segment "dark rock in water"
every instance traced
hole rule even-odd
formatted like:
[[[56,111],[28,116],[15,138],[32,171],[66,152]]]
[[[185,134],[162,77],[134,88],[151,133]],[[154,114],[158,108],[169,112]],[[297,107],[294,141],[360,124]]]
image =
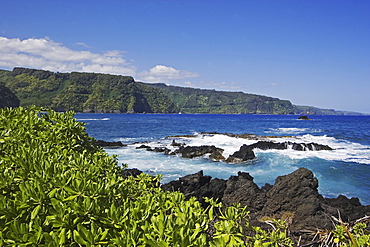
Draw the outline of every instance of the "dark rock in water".
[[[260,189],[253,181],[253,177],[247,173],[239,172],[237,176],[231,176],[228,180],[218,179],[212,179],[208,176],[204,176],[202,171],[195,174],[185,176],[177,180],[161,186],[164,191],[180,191],[184,193],[187,198],[194,196],[206,206],[202,197],[209,197],[216,198],[226,206],[230,206],[235,203],[239,203],[243,206],[247,206],[250,213],[250,220],[253,225],[257,225],[264,226],[261,222],[267,219],[282,219],[288,223],[288,228],[292,236],[302,237],[302,242],[306,242],[312,239],[312,236],[304,235],[303,231],[308,230],[315,231],[318,229],[333,229],[334,227],[331,216],[339,217],[338,212],[342,220],[347,221],[352,221],[370,214],[370,206],[362,206],[357,198],[353,198],[349,199],[343,196],[333,199],[325,199],[318,192],[318,181],[309,169],[301,168],[292,173],[284,176],[277,177],[274,185],[267,184]]]
[[[298,151],[310,151],[333,150],[330,146],[314,143],[297,143],[288,141],[280,143],[271,141],[266,141],[266,138],[281,138],[281,136],[260,136],[252,134],[233,134],[229,133],[207,132],[201,132],[202,135],[209,136],[218,134],[238,138],[253,140],[259,140],[256,143],[249,145],[244,144],[240,149],[226,159],[223,155],[223,149],[215,147],[214,145],[192,146],[188,146],[184,143],[177,143],[176,140],[172,140],[171,146],[180,148],[174,151],[164,147],[157,147],[153,148],[143,144],[135,149],[145,149],[148,151],[162,152],[167,155],[175,155],[180,154],[184,158],[193,158],[202,156],[209,153],[209,158],[214,161],[224,161],[228,163],[237,163],[255,159],[256,157],[253,150],[257,148],[262,150],[277,149],[277,150],[292,149]],[[195,137],[195,135],[187,135],[185,136],[168,136],[167,139],[172,138],[191,137]],[[291,136],[283,136],[286,137],[295,138]]]
[[[177,150],[175,152],[181,154],[183,158],[193,158],[202,156],[206,154],[211,154],[212,157],[220,157],[224,150],[220,148],[218,148],[214,146],[209,146],[203,145],[205,146],[191,146],[181,147]]]
[[[253,149],[249,144],[249,146],[244,144],[244,145],[240,147],[240,150],[229,156],[226,160],[226,162],[230,163],[234,163],[241,162],[254,159],[255,157],[255,155],[252,149]]]
[[[290,148],[297,151],[312,151],[329,150],[333,150],[332,148],[326,145],[319,144],[315,143],[301,143],[289,142],[277,143],[269,141],[259,141],[259,142],[249,145],[249,147],[253,149],[257,148],[262,150],[266,150],[273,149],[282,150]]]
[[[153,149],[149,146],[143,144],[140,146],[135,148],[138,149],[146,149],[148,151],[153,151]]]
[[[216,150],[210,154],[209,158],[214,161],[226,160],[224,159],[226,158],[222,155],[222,151]]]
[[[135,148],[138,149],[146,149],[148,151],[160,152],[164,152],[165,154],[169,154],[171,150],[165,147],[155,147],[153,148],[149,146],[143,144],[140,146]]]
[[[290,148],[297,151],[312,151],[329,150],[333,150],[330,146],[313,143],[300,143],[288,142],[278,143],[270,141],[257,141],[259,142],[249,145],[243,145],[240,150],[229,156],[226,160],[226,162],[231,163],[236,163],[254,159],[255,155],[253,151],[256,148],[263,150],[267,150],[272,149],[282,150]]]
[[[171,144],[171,146],[179,147],[184,146],[185,146],[185,143],[177,143],[174,139]]]
[[[169,154],[171,150],[167,148],[163,147],[155,147],[153,151],[156,152],[164,152],[165,154]]]
[[[327,145],[325,145],[314,143],[308,143],[310,144],[306,144],[309,149],[314,151],[327,150],[334,150],[334,149]],[[312,147],[312,149],[309,148]]]
[[[109,142],[101,140],[98,140],[94,143],[98,146],[110,148],[116,148],[126,146],[128,145],[125,145],[121,142],[120,141],[114,142]]]
[[[288,143],[286,142],[282,143],[278,143],[270,141],[257,141],[259,142],[249,145],[250,148],[253,149],[257,148],[263,150],[275,149],[280,150],[287,149],[288,145],[287,145]]]
[[[299,117],[298,118],[298,119],[303,120],[312,120],[306,116],[301,116]]]

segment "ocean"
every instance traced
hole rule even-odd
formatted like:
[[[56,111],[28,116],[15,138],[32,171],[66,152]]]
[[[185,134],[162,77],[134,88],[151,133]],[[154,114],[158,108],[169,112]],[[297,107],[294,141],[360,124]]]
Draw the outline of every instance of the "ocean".
[[[341,194],[350,197],[358,197],[363,205],[370,205],[370,116],[309,116],[312,120],[298,120],[298,116],[290,115],[223,115],[201,114],[99,114],[77,113],[75,117],[86,124],[86,130],[89,135],[99,140],[110,141],[121,141],[128,146],[116,149],[105,149],[110,155],[118,155],[118,164],[125,164],[130,168],[137,168],[149,174],[162,174],[162,184],[180,177],[203,170],[204,174],[217,178],[227,179],[240,171],[247,172],[253,177],[256,184],[262,187],[265,183],[274,184],[277,176],[286,175],[301,167],[311,170],[319,182],[319,192],[325,197],[336,197]],[[238,164],[231,164],[223,162],[214,162],[206,156],[192,159],[183,158],[179,156],[167,155],[135,148],[143,144],[153,147],[164,147],[175,149],[170,145],[174,139],[178,143],[184,143],[191,146],[212,145],[224,149],[223,155],[227,157],[237,151],[244,144],[248,145],[258,141],[228,136],[221,134],[200,134],[203,132],[209,132],[242,134],[246,133],[266,137],[262,139],[278,142],[290,141],[300,143],[316,143],[330,146],[336,150],[329,151],[298,151],[290,149],[282,150],[255,150],[256,159]],[[185,136],[167,138],[169,136]]]

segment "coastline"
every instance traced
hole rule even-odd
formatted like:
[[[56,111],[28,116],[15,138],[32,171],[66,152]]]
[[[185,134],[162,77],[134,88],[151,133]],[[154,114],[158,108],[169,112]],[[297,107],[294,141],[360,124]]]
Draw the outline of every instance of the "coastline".
[[[288,229],[293,237],[299,236],[308,241],[312,236],[304,233],[310,232],[314,232],[320,229],[333,230],[334,228],[332,217],[340,218],[349,223],[370,215],[370,205],[362,205],[358,198],[350,198],[340,195],[336,198],[324,198],[318,191],[319,181],[310,170],[301,168],[289,174],[277,177],[273,185],[266,184],[262,187],[258,187],[254,182],[254,178],[248,173],[242,172],[238,172],[237,176],[232,176],[226,180],[204,175],[202,171],[182,177],[176,180],[160,185],[164,191],[179,191],[183,193],[187,199],[194,197],[202,203],[203,207],[209,206],[204,199],[205,197],[215,199],[226,207],[234,205],[236,203],[248,207],[250,221],[254,225],[259,226],[263,226],[263,221],[267,219],[281,219],[288,223]],[[137,176],[143,172],[135,168],[131,169],[126,168],[123,172],[124,176]]]

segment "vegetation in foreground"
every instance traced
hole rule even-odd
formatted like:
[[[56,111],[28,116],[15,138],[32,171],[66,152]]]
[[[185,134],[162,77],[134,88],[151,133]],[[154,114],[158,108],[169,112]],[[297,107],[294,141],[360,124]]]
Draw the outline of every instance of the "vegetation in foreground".
[[[196,199],[185,200],[184,195],[178,192],[164,192],[157,186],[161,178],[142,174],[138,178],[130,177],[125,178],[120,175],[123,168],[119,167],[115,158],[107,155],[103,149],[94,145],[95,140],[87,135],[83,124],[73,118],[73,112],[57,113],[51,110],[43,111],[34,107],[26,108],[21,107],[13,109],[9,108],[0,109],[0,195],[0,246],[179,246],[293,246],[291,239],[287,237],[285,223],[277,220],[269,221],[272,226],[270,232],[249,225],[247,208],[236,205],[226,208],[211,199],[207,199],[210,206],[204,210]],[[330,232],[330,243],[340,246],[365,246],[369,244],[370,235],[366,235],[365,224],[359,223],[352,230],[340,224],[336,231]]]

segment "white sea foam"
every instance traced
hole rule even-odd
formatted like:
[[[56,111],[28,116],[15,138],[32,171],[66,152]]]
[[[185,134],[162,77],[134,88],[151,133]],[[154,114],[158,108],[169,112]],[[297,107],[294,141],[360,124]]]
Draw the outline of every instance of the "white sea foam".
[[[319,172],[314,175],[317,176],[320,182],[319,192],[326,196],[335,196],[342,194],[349,196],[358,196],[363,198],[367,198],[367,192],[359,193],[357,187],[350,182],[350,178],[345,178],[347,172],[337,169],[342,166],[328,164],[328,168],[333,170],[332,175],[336,174],[334,178],[327,177],[323,177],[325,173],[320,174],[322,169],[326,169],[324,163],[321,169],[321,163],[315,161],[321,159],[328,162],[335,161],[348,162],[348,166],[351,166],[352,162],[363,164],[370,164],[370,147],[352,142],[337,139],[333,137],[325,136],[304,135],[295,137],[263,138],[262,139],[277,142],[290,141],[300,143],[307,143],[314,142],[319,144],[328,145],[336,150],[329,151],[298,151],[290,149],[284,150],[261,150],[255,149],[256,159],[238,164],[230,164],[223,162],[213,162],[207,158],[201,157],[190,159],[181,158],[180,155],[164,155],[163,153],[149,152],[144,149],[135,149],[143,144],[153,147],[166,147],[174,151],[177,147],[170,146],[174,139],[177,143],[184,143],[190,146],[213,145],[225,150],[223,155],[226,157],[239,149],[244,144],[249,145],[259,141],[227,136],[219,134],[213,135],[203,135],[199,134],[195,137],[191,138],[188,137],[180,138],[152,140],[148,142],[142,143],[130,144],[126,147],[118,149],[106,149],[109,154],[118,154],[118,162],[127,164],[129,168],[137,168],[149,174],[162,174],[162,183],[166,183],[173,180],[177,180],[180,177],[203,170],[204,174],[217,178],[227,179],[231,176],[236,175],[238,171],[248,172],[254,177],[254,181],[261,187],[266,183],[274,184],[276,177],[288,174],[303,166],[311,167]],[[345,186],[348,191],[343,189],[343,182]],[[345,183],[344,179],[348,179]]]
[[[353,162],[365,164],[370,164],[370,147],[361,144],[338,139],[324,135],[322,136],[317,136],[308,134],[294,137],[260,137],[255,140],[233,137],[221,134],[207,134],[205,135],[199,134],[192,138],[177,138],[189,146],[213,145],[224,150],[223,157],[227,157],[240,149],[243,144],[250,145],[259,141],[260,140],[279,142],[311,143],[327,145],[335,150],[305,151],[299,151],[291,149],[281,150],[255,150],[255,154],[262,153],[278,153],[287,156],[292,159],[319,158],[326,160],[331,160],[349,162]],[[161,141],[154,144],[157,146],[165,146],[171,149],[170,142]]]
[[[98,119],[94,118],[93,120],[93,118],[85,119],[79,119],[79,118],[76,120],[81,121],[108,121],[111,119],[109,118],[104,118]]]
[[[267,133],[271,133],[281,135],[279,134],[296,135],[306,133],[319,133],[324,132],[320,129],[302,128],[296,128],[292,127],[294,128],[271,128],[267,131],[264,132]]]
[[[310,129],[308,128],[270,128],[272,129],[268,129],[270,130],[265,132],[268,133],[272,133],[270,132],[277,133],[294,134],[296,134],[310,131]]]
[[[238,151],[241,146],[245,144],[248,145],[252,144],[256,142],[255,140],[250,140],[241,138],[237,138],[224,135],[220,134],[216,134],[214,135],[199,135],[195,138],[189,138],[187,139],[188,141],[187,145],[192,146],[213,145],[219,148],[225,149],[224,150],[223,154],[226,158],[227,157],[237,151]]]
[[[130,137],[120,137],[118,138],[114,138],[113,141],[118,141],[122,142],[126,144],[131,144],[141,142],[149,142],[152,140],[147,138],[142,138],[134,137],[136,138]]]

